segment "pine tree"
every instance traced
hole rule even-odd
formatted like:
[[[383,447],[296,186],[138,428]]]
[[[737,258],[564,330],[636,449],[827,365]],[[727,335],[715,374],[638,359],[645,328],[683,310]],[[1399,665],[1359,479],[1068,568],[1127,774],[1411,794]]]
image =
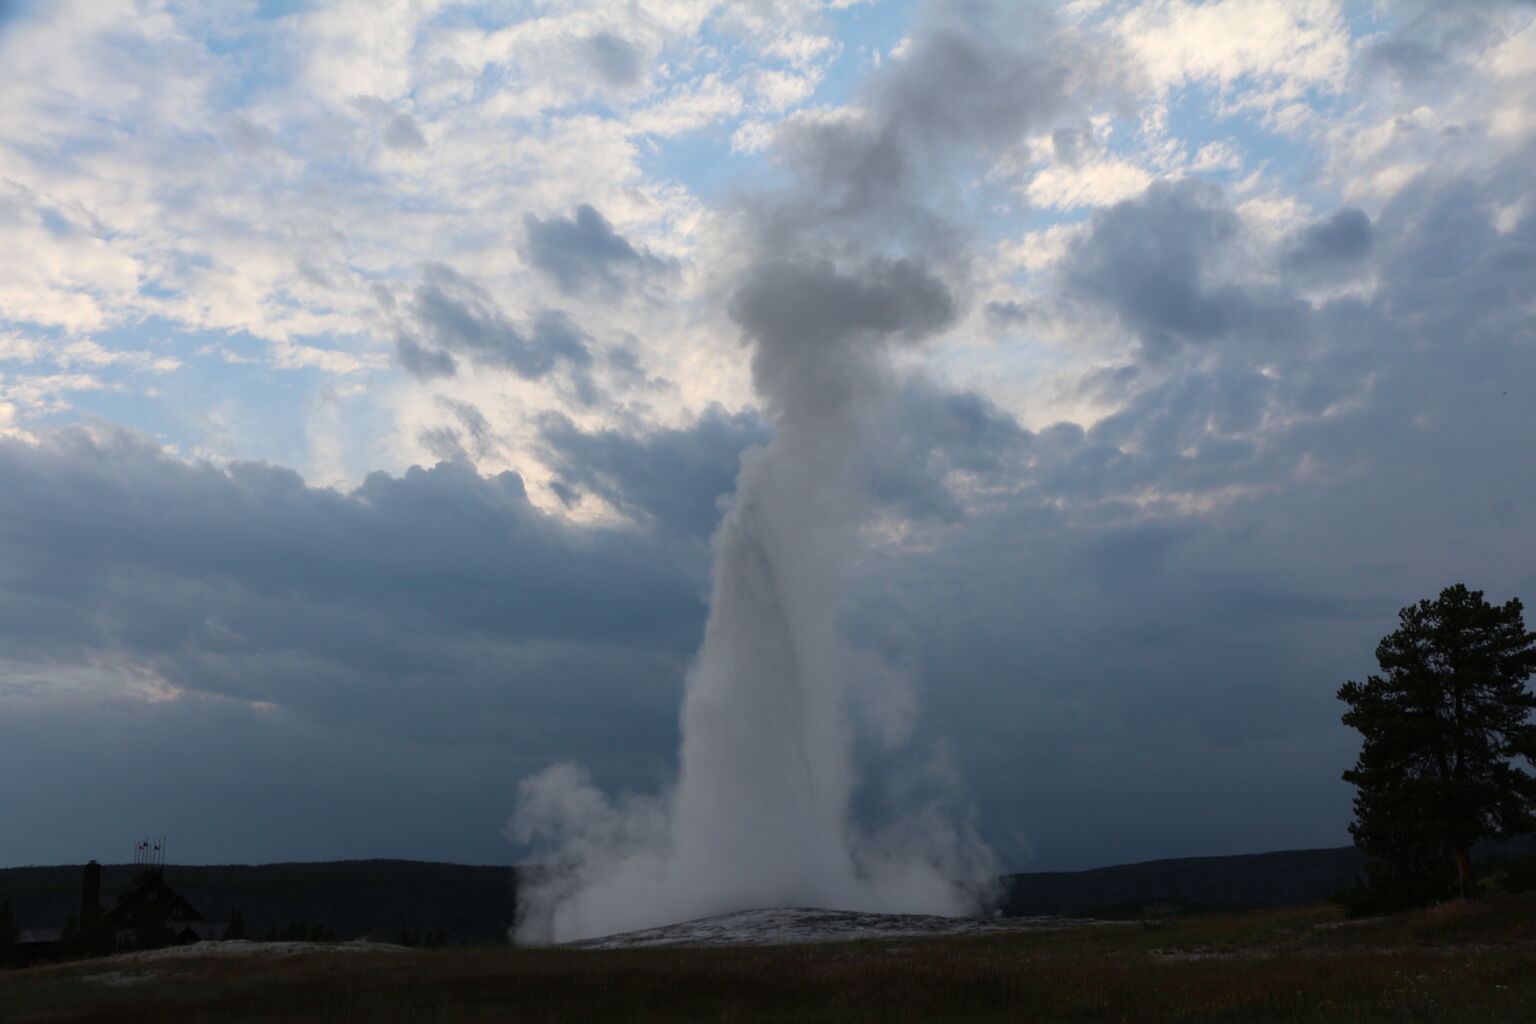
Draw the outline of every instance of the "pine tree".
[[[1459,584],[1399,612],[1400,627],[1381,641],[1375,654],[1383,674],[1343,685],[1337,696],[1350,706],[1342,721],[1364,734],[1360,760],[1342,777],[1357,787],[1351,835],[1368,858],[1368,884],[1380,906],[1421,904],[1446,893],[1454,873],[1463,897],[1470,892],[1470,848],[1480,838],[1511,836],[1536,827],[1536,779],[1512,762],[1516,759],[1536,760],[1536,727],[1527,720],[1536,698],[1523,684],[1536,668],[1536,633],[1526,632],[1518,599],[1494,608],[1480,593]]]
[[[115,951],[117,928],[100,907],[93,906],[85,909],[80,918],[79,925],[79,951],[83,956],[107,956]]]
[[[0,966],[6,966],[20,959],[20,951],[18,945],[19,934],[11,901],[7,899],[0,903]]]
[[[81,954],[81,939],[78,914],[71,908],[66,918],[57,943],[57,951],[62,958],[73,958]]]

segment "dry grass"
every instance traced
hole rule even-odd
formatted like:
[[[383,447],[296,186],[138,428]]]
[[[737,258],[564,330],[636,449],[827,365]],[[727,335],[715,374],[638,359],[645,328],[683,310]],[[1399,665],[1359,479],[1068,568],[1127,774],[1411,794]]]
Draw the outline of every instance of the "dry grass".
[[[477,949],[345,955],[314,953],[278,958],[195,958],[129,963],[113,959],[0,973],[0,1019],[9,1022],[226,1022],[785,1021],[1512,1021],[1536,1017],[1536,899],[1491,899],[1379,920],[1343,923],[1331,907],[1193,918],[1151,932],[1134,926],[973,937],[763,948],[596,951]]]

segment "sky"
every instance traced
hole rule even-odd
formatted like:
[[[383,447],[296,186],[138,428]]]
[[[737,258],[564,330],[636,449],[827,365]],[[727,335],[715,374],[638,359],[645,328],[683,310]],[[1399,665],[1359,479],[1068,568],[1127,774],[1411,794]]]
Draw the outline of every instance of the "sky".
[[[681,685],[704,632],[713,534],[745,453],[775,434],[742,334],[743,272],[768,210],[821,182],[822,251],[835,253],[840,221],[899,189],[903,213],[846,260],[928,251],[947,268],[945,315],[895,357],[877,427],[856,468],[872,506],[850,553],[837,625],[860,659],[856,813],[871,820],[940,791],[1011,870],[1070,870],[1144,859],[1345,845],[1357,736],[1339,724],[1338,685],[1365,675],[1399,608],[1461,581],[1497,602],[1536,593],[1536,5],[1526,0],[1074,0],[1052,4],[819,0],[336,0],[11,0],[0,4],[0,817],[0,865],[124,861],[141,835],[167,835],[171,860],[201,863],[388,857],[510,864],[524,854],[506,835],[519,780],[563,761],[584,764],[608,792],[653,792],[675,778]],[[863,134],[859,165],[830,168],[828,138]]]

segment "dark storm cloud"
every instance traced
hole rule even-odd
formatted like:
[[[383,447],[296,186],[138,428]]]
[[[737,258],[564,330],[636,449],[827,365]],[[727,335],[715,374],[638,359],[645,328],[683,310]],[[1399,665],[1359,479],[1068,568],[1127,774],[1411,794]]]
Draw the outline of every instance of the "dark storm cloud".
[[[1426,172],[1368,222],[1349,209],[1321,219],[1248,271],[1259,277],[1303,253],[1316,260],[1371,261],[1373,292],[1310,304],[1271,285],[1260,291],[1236,269],[1216,273],[1223,245],[1251,252],[1257,243],[1220,193],[1167,183],[1102,214],[1075,255],[1081,297],[1146,332],[1164,331],[1188,343],[1084,384],[1117,410],[1090,426],[1063,423],[991,449],[1018,454],[979,474],[986,486],[970,494],[961,528],[928,531],[916,545],[871,553],[848,621],[867,645],[911,660],[930,687],[927,728],[963,738],[956,757],[989,808],[1015,808],[1040,863],[1098,863],[1203,850],[1221,852],[1347,843],[1348,790],[1337,777],[1358,750],[1358,738],[1338,724],[1337,684],[1371,668],[1371,652],[1400,607],[1460,580],[1503,597],[1536,595],[1536,568],[1520,557],[1536,519],[1536,476],[1526,472],[1536,407],[1519,389],[1536,375],[1536,323],[1529,314],[1529,283],[1536,274],[1536,214],[1495,225],[1496,210],[1528,209],[1530,152],[1520,152],[1466,177]],[[1250,343],[1271,314],[1254,306],[1282,309],[1297,331],[1282,344]],[[1007,859],[1024,855],[1000,809],[988,829]],[[1221,330],[1197,331],[1215,302]],[[1174,265],[1165,272],[1149,265],[1162,254]]]
[[[1288,270],[1305,274],[1337,274],[1360,262],[1369,254],[1374,239],[1370,219],[1359,208],[1342,208],[1325,220],[1309,226],[1300,233],[1284,256],[1283,264]]]
[[[477,742],[442,744],[335,727],[241,702],[202,698],[150,703],[95,694],[93,699],[55,707],[11,701],[0,719],[0,774],[30,784],[5,787],[0,803],[9,820],[31,823],[0,835],[0,864],[82,863],[92,857],[111,863],[128,859],[127,837],[168,833],[168,852],[174,863],[268,863],[301,857],[326,860],[379,856],[491,864],[507,862],[509,849],[498,831],[507,798],[499,781],[526,769],[524,755],[512,744]],[[37,766],[52,764],[69,768],[41,774]],[[22,923],[58,927],[47,920]]]
[[[597,495],[620,510],[684,538],[705,539],[713,532],[720,518],[719,499],[733,491],[742,452],[750,446],[767,442],[770,430],[757,414],[747,413],[728,414],[721,406],[712,406],[690,426],[637,435],[615,430],[582,432],[566,417],[551,413],[541,420],[540,433],[549,464],[569,494],[585,491]]]
[[[875,428],[881,442],[872,448],[869,458],[870,491],[881,510],[907,520],[936,520],[956,522],[964,518],[967,500],[957,489],[966,481],[994,482],[1014,477],[1027,457],[1033,438],[1011,415],[977,393],[952,391],[917,375],[905,378]]]
[[[457,361],[445,351],[425,348],[414,336],[402,334],[396,338],[396,355],[401,365],[408,373],[423,380],[454,375],[457,371]]]
[[[771,426],[752,411],[732,414],[714,405],[689,426],[637,434],[617,430],[583,431],[561,414],[547,414],[539,425],[545,463],[557,473],[557,483],[573,501],[583,492],[596,495],[623,512],[680,539],[705,540],[719,524],[722,499],[733,492],[743,450],[771,440]],[[902,380],[873,427],[882,440],[859,466],[877,506],[884,512],[904,519],[956,521],[963,516],[964,502],[955,491],[959,478],[999,478],[1025,456],[1031,437],[1013,417],[976,393],[951,391],[915,375]]]
[[[448,462],[465,462],[472,461],[468,450],[464,445],[461,433],[452,427],[444,425],[424,429],[418,433],[418,440],[428,453],[439,461]]]
[[[1424,318],[1427,328],[1453,336],[1480,322],[1505,333],[1510,342],[1532,338],[1532,322],[1524,302],[1536,264],[1536,214],[1525,201],[1530,193],[1528,160],[1536,159],[1536,149],[1529,147],[1488,169],[1478,178],[1441,182],[1427,176],[1403,189],[1380,215],[1381,236],[1395,242],[1382,256],[1386,303],[1396,316]],[[1493,221],[1494,208],[1523,208],[1523,213],[1511,224],[1502,227]]]
[[[425,266],[410,305],[410,317],[396,340],[396,354],[402,366],[413,375],[424,379],[455,374],[458,358],[468,358],[480,364],[506,368],[526,379],[540,379],[563,367],[583,400],[592,400],[589,368],[594,360],[583,335],[566,315],[549,309],[537,313],[528,329],[514,324],[485,290],[442,264]]]
[[[867,472],[881,516],[904,521],[862,555],[842,619],[855,642],[907,667],[923,686],[920,736],[947,735],[989,838],[1010,867],[1068,868],[1154,857],[1348,843],[1349,792],[1337,775],[1358,753],[1358,737],[1339,726],[1336,686],[1372,669],[1371,652],[1401,606],[1461,580],[1498,598],[1536,599],[1536,568],[1527,556],[1536,512],[1529,439],[1536,436],[1536,330],[1529,308],[1536,258],[1530,148],[1461,176],[1434,166],[1373,212],[1335,210],[1268,250],[1218,187],[1172,181],[1099,213],[1064,264],[1074,303],[1123,323],[1155,355],[1086,376],[1079,396],[1109,415],[1027,431],[982,398],[890,373]],[[481,477],[462,464],[372,478],[351,494],[310,487],[282,468],[187,464],[134,435],[72,429],[36,445],[0,438],[0,661],[50,668],[140,666],[196,693],[161,705],[87,698],[0,716],[0,777],[37,777],[37,765],[65,765],[98,785],[0,791],[0,818],[45,822],[99,857],[88,821],[131,835],[153,805],[237,838],[208,858],[446,854],[418,836],[504,820],[512,778],[575,754],[613,791],[647,789],[675,749],[677,690],[703,624],[704,544],[743,447],[767,438],[762,418],[715,409],[675,431],[584,431],[558,416],[539,425],[556,488],[596,494],[637,522],[629,530],[571,526],[532,507],[516,476]],[[964,248],[956,228],[920,211],[944,165],[1009,140],[1019,113],[971,88],[1108,75],[1047,35],[1033,71],[969,36],[934,41],[917,32],[909,81],[870,87],[868,120],[786,127],[787,163],[806,175],[754,212],[762,225],[737,302],[744,330],[775,341],[776,374],[801,357],[798,312],[774,308],[779,283],[808,278],[808,295],[825,297],[819,336],[857,343],[867,329],[934,330],[965,302]],[[399,357],[416,374],[451,373],[462,358],[557,373],[587,365],[557,342],[533,357],[534,332],[453,276],[437,284],[444,312],[410,301]],[[1370,290],[1314,302],[1287,291],[1332,267],[1369,269]],[[498,442],[467,407],[438,441],[450,457]],[[1016,97],[1028,132],[1049,132],[1074,104],[1060,94]],[[1462,45],[1422,29],[1415,39],[1453,64]],[[503,842],[494,836],[451,857],[493,859]],[[918,298],[896,295],[902,252]],[[317,833],[307,847],[270,823]],[[856,349],[842,366],[868,370]]]
[[[34,443],[0,438],[0,701],[0,774],[36,780],[0,794],[0,814],[34,827],[0,840],[0,862],[112,857],[99,843],[157,822],[178,837],[179,857],[221,860],[408,855],[493,863],[507,855],[500,829],[511,800],[511,780],[578,747],[598,748],[590,762],[601,777],[630,776],[675,743],[676,691],[703,624],[702,570],[638,531],[573,527],[532,507],[517,474],[481,476],[462,464],[371,476],[350,494],[308,486],[292,471],[255,463],[215,467],[170,457],[140,435],[106,427],[70,427]],[[152,703],[135,694],[135,680],[163,680],[182,694]],[[48,680],[30,699],[16,686],[29,675]],[[69,771],[37,776],[39,763],[69,764]]]
[[[988,321],[994,328],[1005,329],[1024,324],[1031,316],[1030,308],[1010,299],[1009,301],[992,301],[987,304],[986,313]]]
[[[509,657],[496,664],[474,664],[478,685],[453,688],[417,681],[425,698],[408,708],[366,692],[348,714],[322,720],[284,708],[201,695],[149,702],[107,689],[71,694],[68,682],[52,684],[67,695],[51,702],[8,698],[0,723],[0,778],[28,780],[28,785],[0,787],[0,807],[8,820],[30,826],[0,831],[0,863],[8,865],[127,860],[127,837],[167,833],[174,863],[237,863],[391,857],[475,864],[508,864],[514,854],[502,833],[510,797],[509,782],[559,755],[550,724],[563,723],[563,742],[586,742],[595,747],[590,765],[599,778],[634,778],[634,750],[650,734],[669,736],[676,698],[663,685],[647,698],[640,693],[656,682],[657,666],[640,655],[571,648],[537,661]],[[575,707],[592,705],[581,725],[572,726],[569,707],[530,696],[529,673]],[[593,692],[592,679],[628,680],[637,699]],[[409,722],[410,736],[395,722],[356,720],[379,705]]]
[[[1239,221],[1218,185],[1196,178],[1154,183],[1143,195],[1095,212],[1089,233],[1071,248],[1063,278],[1068,291],[1110,308],[1128,328],[1137,333],[1149,355],[1164,356],[1186,342],[1207,342],[1226,337],[1283,341],[1296,337],[1304,308],[1291,296],[1255,295],[1238,284],[1216,279],[1216,264],[1239,230]]]
[[[502,450],[503,444],[480,409],[471,403],[438,396],[436,400],[438,406],[453,415],[459,426],[442,425],[421,431],[419,438],[425,448],[441,461],[476,461],[494,456]]]
[[[641,69],[641,55],[634,45],[621,36],[609,31],[603,31],[586,38],[582,44],[582,54],[608,86],[617,88],[631,85],[639,80]]]
[[[226,469],[181,462],[126,432],[65,428],[38,445],[0,440],[0,518],[5,569],[0,584],[0,658],[39,662],[80,660],[92,651],[150,665],[178,686],[330,713],[382,714],[425,696],[408,692],[411,685],[474,689],[498,677],[493,658],[538,663],[538,648],[623,648],[672,656],[689,648],[702,614],[696,579],[683,576],[667,555],[637,532],[567,527],[533,508],[516,473],[482,477],[466,466],[445,463],[393,477],[377,472],[350,494],[309,487],[293,472],[258,464],[235,464]]]
[[[590,204],[580,204],[570,218],[553,217],[543,220],[531,214],[525,214],[526,256],[533,265],[552,279],[563,292],[574,293],[586,288],[598,288],[612,292],[622,290],[633,273],[663,269],[667,264],[650,254],[637,249],[614,230],[610,222]]]

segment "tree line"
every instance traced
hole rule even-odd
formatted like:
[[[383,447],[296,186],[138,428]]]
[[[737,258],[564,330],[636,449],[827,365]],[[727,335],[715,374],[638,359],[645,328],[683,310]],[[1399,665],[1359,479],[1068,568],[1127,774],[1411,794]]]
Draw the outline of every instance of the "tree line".
[[[141,950],[161,948],[176,943],[176,934],[163,918],[150,914],[143,914],[126,943],[106,915],[95,908],[82,915],[71,909],[47,958],[51,960],[74,960],[104,956],[130,949]],[[333,943],[339,941],[335,929],[320,923],[296,919],[283,926],[271,923],[259,937],[267,942]],[[0,968],[23,965],[25,953],[19,944],[20,934],[11,899],[0,900]],[[398,945],[428,949],[462,945],[444,928],[420,929],[411,925],[402,925],[393,941]],[[225,940],[257,938],[248,932],[243,912],[236,908],[231,913],[223,936]]]

